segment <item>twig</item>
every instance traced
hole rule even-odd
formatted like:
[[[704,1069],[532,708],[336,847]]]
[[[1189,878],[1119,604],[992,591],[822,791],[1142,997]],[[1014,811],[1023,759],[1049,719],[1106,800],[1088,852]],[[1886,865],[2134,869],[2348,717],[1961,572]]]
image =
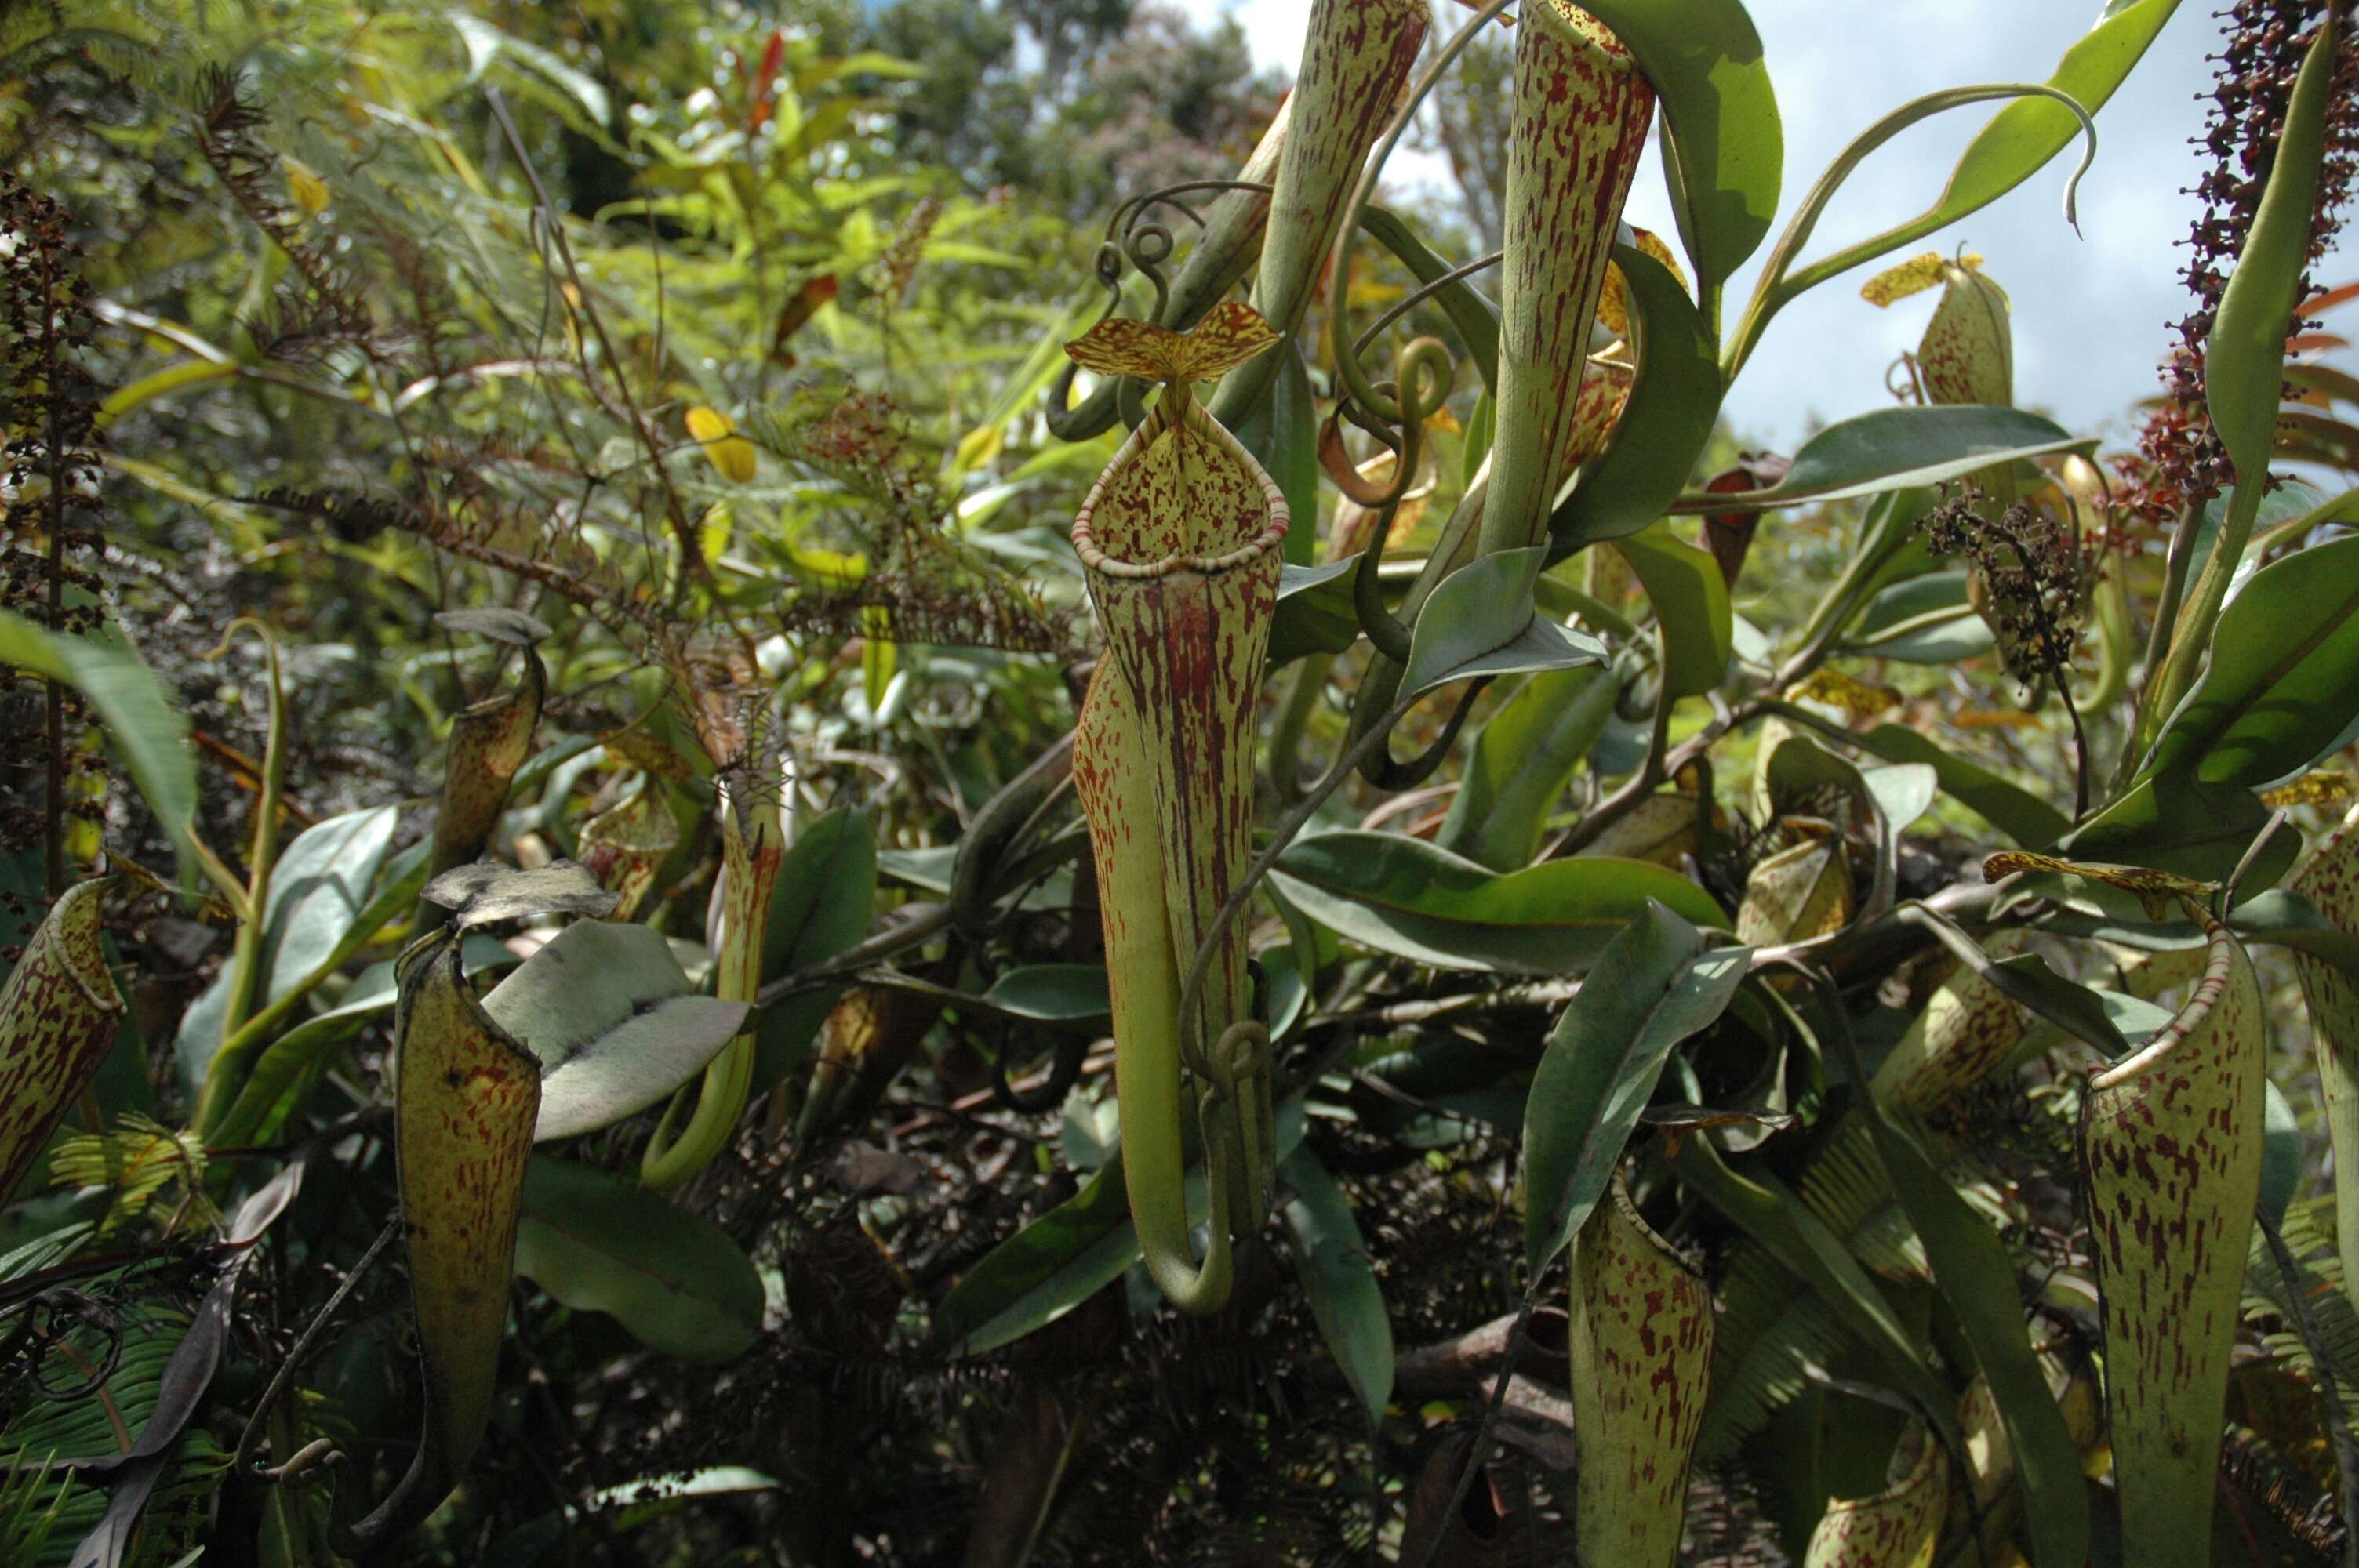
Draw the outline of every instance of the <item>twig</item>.
[[[1477,1471],[1482,1468],[1495,1423],[1504,1407],[1516,1364],[1538,1294],[1538,1280],[1534,1280],[1527,1290],[1502,1353],[1496,1379],[1469,1449],[1467,1460],[1441,1518],[1446,1521],[1459,1518]],[[1434,1532],[1417,1568],[1435,1568],[1450,1532],[1446,1527]]]
[[[541,180],[509,114],[504,97],[495,86],[485,88],[485,101],[535,195],[540,221],[573,286],[581,317],[597,341],[630,421],[645,450],[666,503],[666,513],[685,568],[716,590],[718,586],[664,460],[665,449],[639,405],[627,379],[626,362],[616,351],[575,260],[560,215]]]
[[[237,1473],[250,1473],[274,1479],[296,1474],[306,1449],[278,1466],[278,1475],[253,1468],[254,1451],[270,1412],[284,1396],[299,1367],[316,1340],[331,1324],[342,1304],[402,1227],[402,1219],[397,1215],[385,1227],[300,1336],[257,1402],[242,1433],[234,1454],[233,1470]]]
[[[840,953],[831,958],[790,973],[763,986],[755,999],[758,1006],[769,1006],[788,997],[821,989],[839,979],[875,965],[944,931],[953,924],[954,911],[949,903],[925,905],[921,913]]]

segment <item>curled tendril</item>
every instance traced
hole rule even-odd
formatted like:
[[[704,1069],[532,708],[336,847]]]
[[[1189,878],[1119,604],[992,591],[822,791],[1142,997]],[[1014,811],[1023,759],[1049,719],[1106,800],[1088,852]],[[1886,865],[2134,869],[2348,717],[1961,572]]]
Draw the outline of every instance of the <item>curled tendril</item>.
[[[1192,210],[1176,200],[1180,196],[1203,191],[1253,190],[1266,193],[1275,192],[1270,182],[1210,178],[1174,183],[1136,196],[1117,206],[1110,216],[1106,231],[1109,239],[1127,226],[1136,226],[1147,211],[1160,204],[1177,207],[1201,226],[1201,221]]]
[[[1353,344],[1354,353],[1364,353],[1382,332],[1410,311],[1451,287],[1500,264],[1506,256],[1502,249],[1461,265],[1424,284],[1393,305],[1360,333]]]
[[[1399,504],[1413,484],[1420,462],[1425,422],[1444,405],[1457,367],[1444,345],[1431,337],[1420,337],[1406,345],[1397,353],[1394,380],[1375,390],[1403,416],[1396,433],[1378,424],[1367,408],[1347,400],[1343,406],[1346,417],[1386,445],[1395,454],[1394,473],[1387,492],[1376,501],[1377,514],[1353,578],[1354,612],[1374,646],[1386,658],[1406,665],[1412,642],[1411,628],[1398,620],[1382,601],[1378,578],[1380,557]]]
[[[1169,285],[1160,266],[1174,252],[1176,242],[1169,228],[1160,223],[1147,222],[1136,225],[1125,232],[1123,251],[1134,267],[1149,281],[1156,294],[1149,319],[1161,320],[1169,303]]]
[[[1417,757],[1405,762],[1393,759],[1387,747],[1375,752],[1363,773],[1377,789],[1395,792],[1415,788],[1429,779],[1450,752],[1468,719],[1474,703],[1488,684],[1487,677],[1473,682],[1462,695],[1433,744]]]
[[[1148,220],[1148,212],[1158,207],[1173,207],[1201,229],[1205,220],[1178,197],[1200,191],[1274,191],[1270,182],[1226,179],[1201,179],[1177,183],[1138,195],[1118,205],[1109,216],[1103,241],[1095,248],[1093,274],[1109,294],[1094,326],[1111,319],[1121,307],[1125,262],[1148,279],[1155,292],[1154,305],[1147,319],[1161,322],[1168,308],[1169,284],[1161,268],[1176,249],[1176,239],[1169,226]],[[1051,434],[1063,440],[1085,440],[1105,429],[1109,422],[1103,405],[1094,398],[1081,409],[1071,407],[1072,388],[1080,367],[1070,362],[1060,368],[1047,392],[1047,417]],[[1145,387],[1126,377],[1112,390],[1115,409],[1126,427],[1135,431],[1143,421]]]
[[[1382,170],[1424,101],[1477,34],[1517,1],[1491,0],[1434,53],[1414,82],[1386,133],[1366,162],[1346,211],[1332,253],[1332,276],[1347,280],[1364,209],[1372,201]],[[1339,287],[1329,318],[1331,356],[1353,399],[1372,412],[1399,424],[1407,412],[1378,395],[1357,357],[1365,341],[1353,336],[1349,318],[1348,289]],[[1438,287],[1457,276],[1451,274],[1428,288]]]
[[[1003,1024],[991,1063],[991,1090],[995,1103],[1016,1114],[1036,1114],[1059,1108],[1080,1078],[1091,1040],[1086,1034],[1071,1033],[1060,1036],[1056,1044],[1049,1076],[1044,1084],[1031,1090],[1017,1090],[1010,1081],[1010,1061],[1016,1051],[1014,1026]]]
[[[1168,225],[1148,217],[1158,208],[1173,209],[1201,230],[1205,226],[1203,217],[1179,197],[1201,191],[1274,190],[1268,182],[1213,179],[1178,182],[1137,196],[1118,206],[1110,216],[1106,232],[1110,244],[1119,233],[1118,251],[1155,288],[1155,306],[1147,319],[1162,321],[1169,301],[1169,283],[1161,268],[1177,249],[1176,236]]]

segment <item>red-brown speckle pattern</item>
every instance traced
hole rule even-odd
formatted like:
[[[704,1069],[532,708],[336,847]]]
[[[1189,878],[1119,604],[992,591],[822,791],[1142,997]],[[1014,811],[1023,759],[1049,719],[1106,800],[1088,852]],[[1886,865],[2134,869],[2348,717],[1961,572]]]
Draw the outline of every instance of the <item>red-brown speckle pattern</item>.
[[[540,1098],[538,1063],[484,1014],[459,969],[459,949],[454,943],[419,960],[398,1023],[396,1147],[419,1350],[428,1390],[427,1437],[420,1463],[446,1491],[476,1449],[489,1415],[506,1306],[523,1179]]]
[[[654,787],[644,785],[637,793],[583,824],[578,845],[579,860],[605,890],[618,893],[621,900],[609,918],[626,923],[633,921],[652,890],[659,869],[679,840],[678,824]]]
[[[511,782],[528,755],[538,718],[543,682],[538,660],[527,660],[527,680],[514,693],[484,701],[463,711],[453,724],[445,781],[435,824],[432,866],[437,871],[475,860],[505,805]]]
[[[1864,1498],[1831,1500],[1813,1530],[1805,1554],[1805,1568],[1927,1568],[1932,1559],[1949,1498],[1949,1465],[1938,1444],[1928,1438],[1909,1473],[1884,1491]]]
[[[777,803],[751,791],[746,799],[728,801],[723,844],[727,875],[723,885],[723,946],[715,966],[715,994],[723,1000],[754,1001],[761,985],[765,946],[772,903],[784,855],[784,837]]]
[[[1254,719],[1288,520],[1282,493],[1251,457],[1200,405],[1167,397],[1101,477],[1073,524],[1109,650],[1095,682],[1119,681],[1121,691],[1092,697],[1096,715],[1076,737],[1075,775],[1097,853],[1109,954],[1136,941],[1112,893],[1119,873],[1135,874],[1146,856],[1164,904],[1172,965],[1182,975],[1252,856]],[[1206,1049],[1230,1023],[1251,1016],[1245,925],[1237,920],[1224,933],[1205,982],[1198,1020],[1181,1049]],[[1142,844],[1135,821],[1133,767],[1147,774],[1154,806],[1155,841]],[[1254,1086],[1261,1128],[1239,1146],[1249,1152],[1267,1146],[1266,1075]],[[1267,1179],[1259,1171],[1237,1198],[1252,1202]],[[1117,995],[1117,1037],[1125,1026]]]
[[[106,968],[101,943],[100,915],[105,881],[102,879],[77,883],[63,893],[33,935],[0,992],[0,1202],[5,1202],[42,1149],[61,1116],[96,1071],[114,1042],[125,1006]]]
[[[1538,538],[1557,489],[1581,455],[1581,394],[1607,260],[1652,115],[1655,93],[1631,59],[1593,19],[1557,0],[1549,0],[1561,20],[1532,12],[1517,28],[1515,114],[1507,157],[1497,425],[1481,538],[1485,552],[1525,546]]]
[[[1946,287],[1919,347],[1919,369],[1930,402],[1944,405],[1981,404],[2008,406],[2012,402],[2011,330],[2005,297],[1993,284],[1958,266],[1945,266]]]
[[[1103,319],[1065,347],[1068,356],[1082,367],[1102,375],[1131,375],[1157,382],[1187,383],[1212,379],[1266,351],[1277,341],[1277,335],[1262,315],[1244,301],[1229,300],[1215,305],[1194,328],[1180,332],[1154,323],[1121,318]]]
[[[2107,1407],[2123,1520],[2124,1561],[2162,1568],[2207,1563],[2225,1390],[2261,1172],[2264,1044],[2258,989],[2248,957],[2224,927],[2212,925],[2205,970],[2187,1005],[2148,1047],[2091,1079],[2082,1133],[2085,1194],[2100,1283],[2107,1368]]]
[[[1886,1108],[1925,1112],[1948,1103],[2005,1065],[2025,1036],[2023,1011],[1974,972],[1961,966],[1933,994],[1875,1076],[1874,1094]],[[1994,956],[2003,956],[2020,944],[2012,934],[2000,933],[1987,944]]]
[[[1611,1192],[1584,1226],[1576,1249],[1571,1302],[1571,1377],[1577,1450],[1577,1561],[1625,1568],[1670,1568],[1678,1557],[1690,1454],[1702,1419],[1711,1361],[1712,1308],[1704,1282],[1668,1249],[1636,1213],[1618,1173]]]
[[[1277,169],[1254,303],[1281,334],[1290,334],[1299,322],[1342,222],[1343,210],[1372,146],[1389,120],[1422,46],[1432,16],[1424,0],[1317,0],[1310,16]]]

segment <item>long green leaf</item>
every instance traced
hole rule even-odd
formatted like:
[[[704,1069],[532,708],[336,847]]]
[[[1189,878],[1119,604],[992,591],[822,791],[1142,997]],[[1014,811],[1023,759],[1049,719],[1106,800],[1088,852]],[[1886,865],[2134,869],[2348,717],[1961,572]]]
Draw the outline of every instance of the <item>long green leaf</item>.
[[[1734,616],[1725,578],[1713,556],[1674,534],[1667,523],[1657,522],[1614,543],[1641,580],[1661,632],[1668,695],[1674,697],[1700,695],[1719,686],[1734,647]]]
[[[1847,1027],[1835,1033],[1849,1075],[1861,1090],[1858,1104],[1899,1205],[1923,1246],[1937,1283],[1970,1345],[2004,1422],[2025,1497],[2024,1513],[2036,1568],[2081,1568],[2088,1555],[2089,1520],[2077,1445],[2050,1390],[2028,1334],[2024,1300],[2014,1262],[2000,1237],[1950,1184],[1911,1136],[1887,1118],[1873,1093]]]
[[[2026,96],[1998,111],[1961,156],[1940,199],[1918,217],[1848,247],[1790,276],[1795,293],[1914,242],[1983,208],[2027,180],[2082,133],[2082,122],[2061,103],[2049,96]],[[2108,0],[2093,28],[2066,51],[2046,84],[2094,114],[2113,95],[2176,9],[2177,0]]]
[[[2334,16],[2330,7],[2294,84],[2282,126],[2272,145],[2271,172],[2220,301],[2203,358],[2204,399],[2215,431],[2236,468],[2240,484],[2262,487],[2276,434],[2282,391],[2287,334],[2311,245],[2330,94],[2337,60]]]
[[[235,1098],[211,1137],[223,1143],[266,1141],[280,1130],[311,1085],[322,1076],[335,1050],[357,1036],[366,1025],[394,1012],[398,1003],[393,960],[370,966],[352,979],[334,1006],[309,1016],[271,1041],[247,1069]],[[462,967],[469,977],[514,965],[516,960],[503,944],[488,936],[471,935],[462,941]],[[405,911],[414,903],[425,867],[426,841],[420,840],[416,860],[417,878],[391,885],[399,890],[398,907]]]
[[[625,1177],[574,1162],[536,1155],[526,1168],[515,1270],[571,1307],[609,1314],[654,1350],[685,1360],[712,1364],[732,1359],[751,1346],[761,1330],[765,1299],[762,1281],[750,1261],[720,1227]]]
[[[2206,402],[2239,478],[2225,517],[2184,599],[2166,658],[2142,695],[2137,740],[2146,741],[2161,711],[2175,708],[2193,684],[2198,664],[2216,645],[2215,630],[2269,485],[2267,472],[2275,439],[2286,350],[2285,332],[2310,251],[2316,189],[2326,148],[2329,101],[2339,54],[2335,14],[2331,6],[2320,21],[2272,143],[2272,161],[2259,207],[2223,295],[2205,357]]]
[[[1280,1165],[1280,1179],[1292,1195],[1280,1211],[1303,1290],[1330,1352],[1374,1423],[1381,1422],[1390,1399],[1395,1369],[1394,1342],[1386,1304],[1348,1199],[1332,1175],[1307,1151],[1298,1150]]]
[[[1533,675],[1495,712],[1472,739],[1461,786],[1436,839],[1441,847],[1497,871],[1512,871],[1531,861],[1550,812],[1612,716],[1620,684],[1609,672],[1591,666]]]
[[[1311,654],[1339,654],[1350,648],[1362,633],[1353,603],[1352,577],[1358,568],[1357,557],[1314,566],[1299,566],[1289,562],[1282,568],[1271,625],[1268,663],[1273,669]],[[1288,532],[1289,543],[1298,533],[1310,535],[1308,524],[1298,524]]]
[[[1772,1174],[1756,1168],[1742,1174],[1729,1167],[1707,1134],[1685,1140],[1674,1162],[1680,1180],[1715,1207],[1822,1299],[1844,1325],[1871,1349],[1896,1384],[1918,1407],[1924,1419],[1954,1440],[1953,1394],[1929,1365],[1920,1337],[1903,1325],[1887,1298],[1827,1225]]]
[[[1319,417],[1306,364],[1299,349],[1288,348],[1272,390],[1268,426],[1269,451],[1257,454],[1284,495],[1293,522],[1282,547],[1287,561],[1306,566],[1315,559],[1319,542],[1317,525],[1320,466],[1317,451]]]
[[[1422,963],[1530,974],[1572,973],[1593,965],[1624,925],[1643,914],[1651,898],[1694,925],[1724,925],[1727,918],[1712,898],[1686,878],[1650,862],[1576,856],[1503,875],[1419,840],[1391,833],[1345,831],[1305,836],[1283,852],[1271,874],[1280,892],[1315,920],[1368,947]]]
[[[1933,768],[1942,791],[2026,848],[2039,849],[2053,844],[2071,825],[2064,814],[2015,783],[1949,752],[1918,731],[1898,724],[1886,723],[1862,733],[1845,733],[1840,738],[1893,763],[1922,763]]]
[[[1698,276],[1708,316],[1715,315],[1720,287],[1766,237],[1777,210],[1782,172],[1783,141],[1779,114],[1758,33],[1738,0],[1603,0],[1581,7],[1603,21],[1630,49],[1658,92],[1666,123],[1665,150],[1679,230]]]
[[[1691,477],[1717,421],[1723,387],[1711,330],[1669,268],[1633,245],[1616,245],[1612,255],[1625,280],[1637,330],[1637,374],[1604,452],[1589,464],[1571,495],[1556,507],[1549,519],[1552,556],[1643,530],[1665,513]]]
[[[2147,866],[2204,881],[2222,881],[2234,870],[2272,818],[2253,790],[2236,784],[2207,784],[2182,773],[2147,778],[2059,841],[2057,849],[2079,859]],[[2262,850],[2242,885],[2256,890],[2271,886],[2286,873],[2299,848],[2299,833],[2279,833],[2279,845]]]
[[[1109,1158],[1074,1196],[1040,1216],[991,1251],[963,1275],[933,1314],[932,1338],[951,1357],[977,1355],[1018,1340],[1062,1316],[1138,1262],[1142,1255],[1131,1217],[1122,1160]],[[1281,1165],[1299,1148],[1306,1122],[1299,1099],[1277,1108],[1276,1151]],[[1184,1200],[1189,1223],[1200,1226],[1211,1211],[1210,1198],[1201,1164],[1186,1174]]]
[[[1681,498],[1676,509],[1684,512],[1761,511],[1940,483],[2003,463],[2094,448],[2094,438],[2074,437],[2049,419],[2021,410],[1973,405],[1946,406],[1923,405],[1883,408],[1829,426],[1807,441],[1795,456],[1790,471],[1777,485],[1762,490]]]
[[[1535,1281],[1581,1230],[1606,1189],[1616,1162],[1673,1046],[1716,1022],[1748,971],[1749,948],[1706,949],[1700,931],[1651,900],[1643,915],[1629,924],[1601,954],[1594,978],[1582,987],[1549,1036],[1533,1081],[1525,1116],[1527,1271]]]
[[[766,980],[822,962],[861,939],[866,933],[874,906],[877,868],[874,829],[865,814],[842,807],[808,825],[787,849],[771,900],[759,973]],[[793,1075],[801,1065],[820,1028],[841,994],[835,988],[789,997],[764,1008],[756,1025],[756,1056],[751,1092],[757,1094]]]
[[[1603,662],[1603,644],[1586,633],[1570,631],[1533,613],[1534,588],[1545,561],[1546,546],[1537,545],[1484,555],[1443,580],[1416,621],[1409,656],[1398,689],[1405,699],[1463,680]]]
[[[111,623],[89,635],[60,636],[10,611],[0,610],[0,661],[71,686],[89,701],[108,740],[122,757],[135,784],[174,843],[185,872],[195,866],[191,835],[197,802],[196,768],[187,742],[189,723],[127,639]]]
[[[538,1059],[542,1068],[541,1098],[534,1135],[536,1142],[587,1133],[658,1103],[697,1075],[742,1029],[750,1007],[745,1002],[689,994],[689,982],[662,935],[646,926],[588,919],[571,924],[483,999],[484,1012]]]
[[[1109,1159],[1074,1196],[1031,1221],[966,1271],[933,1314],[933,1337],[951,1356],[978,1355],[1021,1338],[1057,1319],[1116,1279],[1139,1258],[1139,1245],[1131,1224],[1121,1161]]]
[[[2187,772],[2201,783],[2260,786],[2303,769],[2336,747],[2359,710],[2359,536],[2348,536],[2291,554],[2255,573],[2221,615],[2203,675],[2168,722],[2138,775],[2139,781]]]
[[[317,823],[288,845],[274,865],[265,911],[264,982],[257,998],[257,1011],[318,981],[319,967],[339,949],[366,904],[398,818],[397,807],[383,806],[342,815]],[[212,1056],[222,1044],[221,1028],[228,1005],[232,975],[227,968],[188,1007],[173,1046],[184,1086],[193,1091],[202,1083]]]

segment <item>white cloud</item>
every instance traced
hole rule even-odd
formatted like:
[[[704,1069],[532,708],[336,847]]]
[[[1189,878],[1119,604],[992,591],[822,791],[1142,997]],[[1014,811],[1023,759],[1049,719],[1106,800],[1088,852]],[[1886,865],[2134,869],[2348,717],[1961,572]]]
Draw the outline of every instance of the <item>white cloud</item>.
[[[1919,245],[1978,250],[2016,309],[2018,401],[2051,409],[2071,427],[2120,437],[2132,427],[2133,404],[2158,390],[2155,368],[2187,303],[2179,276],[2200,166],[2187,141],[2200,131],[2219,26],[2203,6],[2181,5],[2126,83],[2099,115],[2099,158],[2081,189],[2081,238],[2061,220],[2060,198],[2074,154],[2068,153],[2007,197]],[[1779,94],[1787,140],[1781,223],[1819,173],[1864,126],[1905,101],[1942,87],[1971,82],[2043,80],[2099,10],[2098,1],[2013,0],[1760,0],[1751,7]],[[1785,309],[1731,395],[1729,415],[1748,437],[1791,448],[1810,424],[1879,406],[1886,365],[1919,332],[1929,306],[1913,301],[1879,312],[1855,296],[1864,272],[1835,280]],[[1991,111],[1976,105],[1921,124],[1879,152],[1848,181],[1820,226],[1813,254],[1911,218],[1937,195],[1955,157]],[[1235,16],[1259,61],[1291,70],[1307,23],[1310,0],[1184,0],[1199,16]],[[1630,203],[1631,222],[1670,232],[1658,165],[1651,156]],[[2359,276],[2359,252],[2348,240],[2318,273],[2329,284]],[[1438,186],[1447,176],[1436,159],[1399,166],[1402,184]],[[1732,288],[1734,316],[1754,280],[1748,268]],[[1466,14],[1445,5],[1445,26]]]

